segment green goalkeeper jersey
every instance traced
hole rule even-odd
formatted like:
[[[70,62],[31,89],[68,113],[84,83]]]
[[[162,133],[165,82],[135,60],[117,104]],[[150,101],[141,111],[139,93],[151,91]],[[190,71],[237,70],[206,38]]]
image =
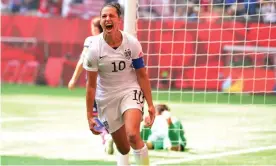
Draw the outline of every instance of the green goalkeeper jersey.
[[[168,135],[171,142],[172,146],[183,145],[185,148],[186,144],[186,139],[184,135],[184,129],[182,124],[181,121],[174,117],[170,118],[172,119],[172,123],[169,127],[169,131]]]
[[[169,127],[168,135],[166,137],[164,141],[164,146],[162,147],[166,148],[171,146],[175,146],[182,145],[184,148],[186,145],[186,140],[183,126],[181,122],[181,121],[174,117],[172,117],[172,123]],[[141,136],[144,141],[148,141],[149,136],[153,133],[152,132],[150,128],[144,126],[140,129],[142,129],[140,133]],[[160,128],[160,130],[164,130],[164,128]]]

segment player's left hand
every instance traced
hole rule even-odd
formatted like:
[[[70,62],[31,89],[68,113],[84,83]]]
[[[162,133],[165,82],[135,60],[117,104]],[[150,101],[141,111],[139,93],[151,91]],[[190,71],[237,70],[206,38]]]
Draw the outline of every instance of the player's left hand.
[[[151,127],[154,121],[155,117],[155,107],[153,106],[151,106],[148,108],[149,116],[147,119],[145,127],[146,126],[147,127]]]
[[[69,90],[73,90],[75,86],[75,80],[71,79],[68,84],[68,88]]]

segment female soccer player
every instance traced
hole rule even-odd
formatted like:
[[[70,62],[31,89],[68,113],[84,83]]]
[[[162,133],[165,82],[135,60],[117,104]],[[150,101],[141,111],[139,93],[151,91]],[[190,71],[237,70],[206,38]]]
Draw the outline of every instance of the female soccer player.
[[[76,83],[83,70],[83,57],[90,43],[92,38],[91,37],[87,37],[84,43],[84,47],[80,58],[77,64],[71,79],[69,83],[68,82],[68,87],[70,90],[74,89]],[[102,142],[104,146],[105,144],[105,150],[107,153],[108,154],[113,154],[114,150],[113,149],[113,141],[111,137],[108,133],[104,132],[101,133],[102,138]],[[96,17],[91,20],[91,32],[92,36],[98,35],[99,34],[103,32],[103,30],[100,24],[100,17]],[[94,102],[94,106],[93,111],[94,116],[96,116],[98,115],[96,102]]]
[[[146,142],[149,149],[166,149],[174,151],[184,151],[187,142],[185,137],[184,134],[184,129],[182,124],[180,120],[175,117],[172,117],[171,114],[170,110],[168,106],[164,104],[158,104],[156,107],[156,119],[151,129],[147,128],[148,127],[143,127],[141,131],[141,135],[145,142]]]
[[[105,4],[100,13],[100,23],[103,29],[103,33],[92,38],[92,42],[89,46],[84,58],[83,67],[87,70],[88,80],[86,88],[86,100],[87,116],[90,129],[95,135],[100,133],[93,128],[96,124],[94,118],[95,118],[91,112],[92,107],[95,97],[99,110],[99,118],[105,126],[105,127],[112,136],[118,150],[122,156],[128,155],[131,146],[133,150],[137,165],[149,165],[148,152],[147,147],[142,140],[139,133],[140,129],[140,123],[143,117],[143,110],[144,96],[148,105],[149,118],[148,125],[151,126],[154,120],[155,114],[155,109],[153,104],[150,84],[143,60],[143,54],[141,45],[137,39],[131,35],[125,32],[119,30],[121,19],[121,9],[119,4],[113,2]],[[129,165],[128,161],[122,161],[119,157],[118,165]]]
[[[166,145],[167,148],[169,148],[169,150],[178,151],[184,151],[186,146],[186,142],[187,143],[184,133],[185,134],[183,126],[180,120],[177,118],[173,116],[171,116],[171,114],[170,110],[168,106],[164,104],[159,104],[156,109],[158,110],[159,114],[160,114],[167,120],[168,124],[168,130],[169,130],[168,134],[170,142],[170,145]]]
[[[168,133],[168,123],[166,119],[159,113],[158,106],[160,105],[155,106],[156,110],[156,115],[155,120],[151,128],[148,127],[144,124],[140,133],[141,136],[144,141],[145,141],[148,148],[149,149],[153,149],[158,150],[166,148],[164,145],[168,145],[169,140]],[[146,118],[145,121],[146,123]]]
[[[77,81],[83,70],[83,56],[87,49],[91,41],[91,37],[87,37],[84,43],[84,47],[81,54],[80,58],[77,64],[71,79],[70,80],[68,84],[68,87],[71,91],[74,88]],[[100,24],[100,18],[98,17],[96,17],[91,20],[91,32],[92,36],[97,35],[103,32],[103,30]]]

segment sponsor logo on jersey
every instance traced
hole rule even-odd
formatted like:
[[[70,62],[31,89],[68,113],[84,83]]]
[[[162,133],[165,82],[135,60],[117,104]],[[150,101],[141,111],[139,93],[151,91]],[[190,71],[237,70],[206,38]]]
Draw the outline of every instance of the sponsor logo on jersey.
[[[130,49],[126,49],[124,52],[124,54],[125,58],[129,60],[131,57],[131,50]]]

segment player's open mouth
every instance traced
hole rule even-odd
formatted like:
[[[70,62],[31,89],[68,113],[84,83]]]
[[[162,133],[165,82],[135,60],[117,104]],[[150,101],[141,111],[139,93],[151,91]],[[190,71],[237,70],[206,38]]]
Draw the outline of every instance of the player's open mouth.
[[[106,24],[106,28],[107,30],[111,30],[113,28],[113,24]]]

